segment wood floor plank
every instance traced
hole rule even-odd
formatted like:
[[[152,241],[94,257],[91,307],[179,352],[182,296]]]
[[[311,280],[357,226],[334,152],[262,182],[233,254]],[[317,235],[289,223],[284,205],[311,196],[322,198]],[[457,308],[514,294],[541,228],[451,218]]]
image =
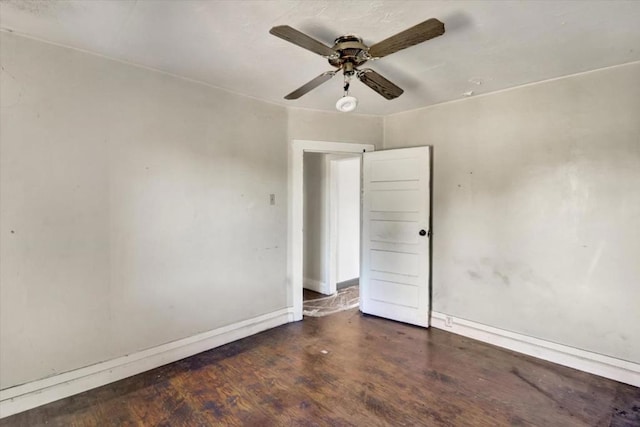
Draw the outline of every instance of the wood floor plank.
[[[1,420],[0,426],[209,426],[213,425],[246,426],[606,426],[620,427],[640,426],[640,389],[435,329],[429,330],[361,314],[355,309],[320,318],[307,318],[302,322],[285,325],[154,370]]]

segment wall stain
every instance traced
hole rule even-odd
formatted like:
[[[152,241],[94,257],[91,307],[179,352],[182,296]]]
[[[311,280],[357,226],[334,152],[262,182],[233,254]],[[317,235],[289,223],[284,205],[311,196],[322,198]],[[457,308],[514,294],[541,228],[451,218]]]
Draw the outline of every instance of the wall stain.
[[[551,297],[554,293],[552,283],[534,272],[531,267],[507,260],[495,259],[488,257],[481,257],[472,259],[464,258],[453,259],[456,264],[466,266],[466,275],[473,281],[488,280],[492,277],[499,280],[504,286],[510,286],[515,283],[519,285],[531,284],[535,285],[536,291]]]
[[[39,16],[40,15],[56,15],[59,10],[70,10],[79,6],[69,2],[60,2],[36,0],[3,0],[2,3],[23,13]]]
[[[482,279],[482,276],[478,273],[474,271],[470,270],[468,270],[467,273],[472,280],[478,280]]]
[[[4,73],[10,77],[11,79],[15,81],[16,79],[16,77],[5,69],[4,66],[0,66],[0,71]]]
[[[531,268],[526,268],[528,269],[522,271],[519,276],[524,281],[534,284],[538,290],[545,289],[552,292],[551,286],[551,282],[537,275]]]
[[[493,271],[493,275],[501,279],[503,283],[507,286],[509,286],[510,285],[510,281],[508,276],[505,274],[494,268]]]

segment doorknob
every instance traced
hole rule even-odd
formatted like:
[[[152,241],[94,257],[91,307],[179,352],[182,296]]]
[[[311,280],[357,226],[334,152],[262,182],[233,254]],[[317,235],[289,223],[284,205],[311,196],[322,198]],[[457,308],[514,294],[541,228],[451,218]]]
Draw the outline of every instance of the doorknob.
[[[420,237],[421,236],[424,236],[428,233],[423,229],[422,228],[419,232]]]

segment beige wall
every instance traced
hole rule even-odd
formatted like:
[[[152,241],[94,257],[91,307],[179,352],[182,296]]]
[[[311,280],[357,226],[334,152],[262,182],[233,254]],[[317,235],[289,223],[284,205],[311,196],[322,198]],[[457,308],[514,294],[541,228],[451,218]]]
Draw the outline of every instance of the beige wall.
[[[434,145],[433,254],[433,309],[446,314],[639,363],[640,360],[640,62],[386,117],[384,148]]]
[[[0,32],[1,90],[1,245],[2,265],[0,280],[0,389],[104,361],[286,307],[287,140],[305,139],[382,144],[382,118],[287,109],[151,71]],[[270,193],[276,194],[276,206],[269,206]]]
[[[4,388],[109,359],[286,307],[286,208],[287,140],[300,139],[369,143],[388,148],[428,144],[435,145],[434,218],[434,310],[637,362],[640,358],[639,316],[640,238],[640,67],[639,63],[388,117],[377,117],[287,109],[113,61],[0,32],[0,284],[0,388]],[[276,206],[269,206],[270,193],[276,194]]]
[[[120,356],[286,307],[286,251],[287,109],[98,57],[4,33],[0,34],[1,102],[0,116],[1,166],[0,387],[4,388]],[[269,205],[270,193],[276,194],[276,206]]]
[[[374,144],[378,150],[382,147],[383,137],[383,117],[333,112],[326,112],[298,109],[288,109],[288,136],[290,140],[300,139],[306,140]]]

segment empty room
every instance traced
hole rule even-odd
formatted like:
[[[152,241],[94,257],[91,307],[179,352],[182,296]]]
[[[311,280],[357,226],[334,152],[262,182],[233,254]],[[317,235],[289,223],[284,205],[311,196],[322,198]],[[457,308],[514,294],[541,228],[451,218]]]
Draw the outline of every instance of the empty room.
[[[640,1],[432,1],[0,0],[0,426],[606,426],[640,426]]]

